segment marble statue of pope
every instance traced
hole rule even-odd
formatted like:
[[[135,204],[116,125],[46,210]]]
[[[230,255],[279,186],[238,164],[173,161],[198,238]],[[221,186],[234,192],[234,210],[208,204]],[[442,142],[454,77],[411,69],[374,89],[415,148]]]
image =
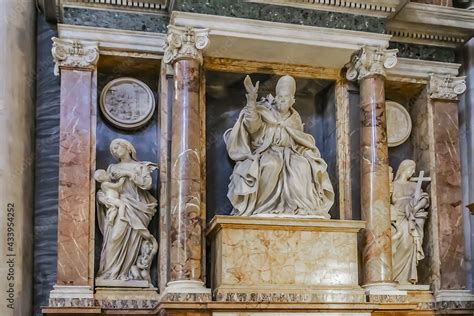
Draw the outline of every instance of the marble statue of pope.
[[[233,206],[232,215],[289,216],[308,216],[330,218],[328,212],[334,202],[334,191],[327,172],[327,164],[323,160],[312,136],[304,132],[301,118],[299,114],[293,107],[295,101],[296,83],[293,77],[286,75],[279,79],[276,88],[276,97],[269,96],[257,102],[259,81],[254,87],[249,76],[244,79],[247,102],[233,128],[226,131],[224,138],[229,156],[236,163],[230,179],[228,197]]]

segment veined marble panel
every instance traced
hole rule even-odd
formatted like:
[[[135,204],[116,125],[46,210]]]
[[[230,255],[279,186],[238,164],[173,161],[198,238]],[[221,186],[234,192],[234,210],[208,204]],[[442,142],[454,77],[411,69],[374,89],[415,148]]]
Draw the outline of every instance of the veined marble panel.
[[[358,285],[357,264],[357,232],[365,226],[364,222],[358,221],[282,218],[273,218],[216,216],[210,223],[209,235],[212,242],[213,260],[213,287],[216,300],[232,301],[337,302],[357,302],[365,300],[364,293]]]

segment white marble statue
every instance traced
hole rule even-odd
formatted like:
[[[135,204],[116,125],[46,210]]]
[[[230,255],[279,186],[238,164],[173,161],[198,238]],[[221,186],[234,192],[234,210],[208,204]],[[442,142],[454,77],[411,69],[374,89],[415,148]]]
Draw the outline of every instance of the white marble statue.
[[[98,209],[97,214],[99,227],[103,237],[103,242],[100,260],[100,265],[95,284],[105,286],[152,286],[150,276],[151,262],[158,251],[158,245],[156,240],[149,231],[147,227],[156,211],[157,201],[149,191],[152,184],[151,172],[157,168],[154,163],[137,161],[135,149],[131,143],[122,139],[114,139],[110,145],[110,151],[119,162],[111,165],[105,170],[98,169],[94,174],[95,180],[101,183],[97,196]],[[140,280],[145,282],[130,282]]]
[[[428,214],[425,210],[429,205],[429,198],[428,194],[422,191],[421,186],[422,182],[430,178],[423,178],[423,172],[419,178],[411,178],[415,171],[416,165],[413,160],[404,160],[399,166],[396,176],[392,184],[391,208],[392,226],[392,246],[393,268],[393,280],[402,285],[418,283],[417,266],[418,262],[424,258],[424,253],[422,248],[423,238],[423,227]]]
[[[249,76],[244,79],[247,102],[233,128],[226,131],[224,138],[230,158],[236,162],[229,184],[228,197],[234,207],[232,215],[309,216],[329,218],[328,212],[334,202],[334,191],[327,172],[327,164],[323,160],[312,136],[304,132],[301,118],[299,114],[293,107],[295,100],[296,83],[293,77],[286,75],[279,79],[276,88],[276,97],[269,95],[257,103],[258,81],[254,87]]]

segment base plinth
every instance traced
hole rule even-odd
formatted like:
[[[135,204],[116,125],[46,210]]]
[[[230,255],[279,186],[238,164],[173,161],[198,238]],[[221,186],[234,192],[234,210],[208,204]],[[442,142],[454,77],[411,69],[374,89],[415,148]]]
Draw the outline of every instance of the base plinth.
[[[54,289],[50,292],[49,305],[51,307],[94,307],[94,295],[91,287],[87,285],[83,286],[75,285],[54,285]]]
[[[122,288],[96,287],[95,299],[98,306],[105,310],[126,309],[132,310],[141,309],[155,309],[159,303],[159,295],[156,288],[148,288],[142,289],[133,287],[129,288],[121,287]]]
[[[352,221],[298,218],[282,218],[231,216],[217,216],[211,221],[208,231],[212,246],[213,293],[217,301],[250,302],[352,302],[365,302],[365,294],[358,284],[357,251],[357,232],[366,225],[361,221]]]
[[[167,283],[167,286],[160,297],[160,301],[165,302],[208,302],[212,300],[211,293],[211,289],[205,288],[204,286],[204,282],[197,280],[179,280],[177,281],[171,281]]]

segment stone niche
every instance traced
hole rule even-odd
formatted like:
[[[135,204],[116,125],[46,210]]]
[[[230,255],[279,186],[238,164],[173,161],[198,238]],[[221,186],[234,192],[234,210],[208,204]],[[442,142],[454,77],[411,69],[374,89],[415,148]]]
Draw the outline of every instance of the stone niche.
[[[245,105],[245,89],[243,83],[246,74],[211,71],[206,71],[206,193],[207,223],[216,215],[227,215],[231,213],[232,207],[226,196],[230,177],[233,169],[233,162],[228,156],[223,138],[224,132],[233,126],[237,119],[240,111]],[[328,173],[334,189],[335,201],[330,213],[332,219],[339,219],[338,186],[338,177],[336,169],[336,150],[337,146],[336,129],[335,82],[330,80],[299,78],[295,76],[297,89],[295,97],[295,109],[300,113],[304,126],[305,132],[311,134],[314,138],[322,157],[328,165]],[[259,94],[259,99],[270,94],[275,95],[275,87],[280,76],[271,74],[255,73],[248,74],[254,83],[260,81]]]
[[[208,229],[206,235],[211,244],[207,251],[209,276],[208,285],[212,287],[214,299],[218,301],[237,302],[327,302],[356,303],[365,302],[365,295],[358,281],[358,267],[357,232],[366,226],[363,221],[340,220],[337,162],[336,111],[336,82],[329,80],[296,77],[295,109],[300,113],[304,126],[304,131],[312,135],[321,154],[328,166],[327,171],[334,189],[335,201],[330,211],[331,220],[303,218],[286,218],[243,216],[228,216],[233,209],[227,197],[229,178],[233,169],[233,162],[228,156],[223,137],[224,132],[233,126],[246,102],[243,81],[247,74],[207,71],[206,76],[206,202]],[[254,84],[259,81],[259,99],[275,92],[275,87],[280,75],[253,73],[250,76]]]
[[[111,164],[116,162],[115,158],[111,155],[109,147],[112,140],[118,138],[126,139],[132,143],[136,149],[139,160],[160,163],[160,130],[158,120],[159,107],[158,88],[159,83],[160,63],[149,59],[133,58],[113,56],[101,56],[98,67],[97,112],[96,139],[96,169],[105,169]],[[104,87],[113,80],[124,77],[137,79],[147,85],[154,95],[155,103],[155,109],[153,115],[145,125],[133,129],[125,129],[118,127],[109,121],[101,111],[99,101]],[[113,300],[125,297],[131,297],[139,301],[147,302],[156,301],[156,291],[126,288],[114,288],[97,286],[97,298],[101,306],[105,307]],[[96,276],[99,266],[103,238],[96,223],[94,250],[94,271]],[[151,191],[154,197],[159,198],[159,173],[155,171],[152,175],[152,186]],[[159,212],[153,218],[148,227],[151,232],[158,240]],[[156,256],[152,263],[150,271],[153,285],[158,286],[158,278],[157,259]],[[100,185],[96,185],[96,190],[100,189]]]
[[[357,232],[366,225],[362,221],[308,219],[268,218],[241,216],[215,216],[209,225],[208,236],[212,244],[212,283],[213,293],[217,301],[278,302],[347,302],[354,303],[365,302],[365,293],[358,283]]]

